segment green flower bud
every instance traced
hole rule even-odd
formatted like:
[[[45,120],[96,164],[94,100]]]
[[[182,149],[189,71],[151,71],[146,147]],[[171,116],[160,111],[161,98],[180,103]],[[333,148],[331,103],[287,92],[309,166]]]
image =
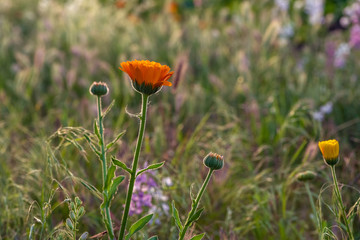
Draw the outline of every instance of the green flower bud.
[[[70,204],[70,206],[71,210],[75,210],[75,205],[72,201]]]
[[[301,172],[296,175],[297,180],[302,182],[309,181],[313,180],[316,176],[316,173],[311,171],[303,171],[305,172]]]
[[[85,207],[81,206],[78,212],[78,216],[81,217],[85,212],[84,208]]]
[[[76,220],[76,217],[74,211],[70,211],[70,215],[69,213],[71,219],[74,220]]]
[[[99,96],[99,97],[107,95],[109,91],[109,89],[106,83],[102,82],[95,82],[90,86],[90,90],[89,88],[91,94],[94,95]]]
[[[219,155],[220,154],[210,152],[204,159],[203,162],[205,166],[213,170],[218,170],[222,168],[224,164],[224,160],[223,156]]]
[[[83,203],[82,202],[79,197],[75,197],[75,201],[78,207],[79,206]]]

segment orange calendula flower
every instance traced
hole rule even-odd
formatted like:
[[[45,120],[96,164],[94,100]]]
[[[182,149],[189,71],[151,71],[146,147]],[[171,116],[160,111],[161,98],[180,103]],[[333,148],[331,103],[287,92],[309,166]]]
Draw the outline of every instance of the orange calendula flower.
[[[320,149],[322,153],[324,159],[327,164],[331,166],[336,165],[338,161],[339,151],[339,145],[338,141],[333,139],[333,140],[322,141],[318,143]]]
[[[145,60],[138,61],[137,59],[133,61],[121,62],[119,69],[122,71],[127,73],[131,79],[134,89],[143,94],[150,95],[155,93],[160,90],[163,85],[168,86],[173,85],[167,80],[172,76],[174,72],[170,72],[170,68],[167,66],[156,62]]]

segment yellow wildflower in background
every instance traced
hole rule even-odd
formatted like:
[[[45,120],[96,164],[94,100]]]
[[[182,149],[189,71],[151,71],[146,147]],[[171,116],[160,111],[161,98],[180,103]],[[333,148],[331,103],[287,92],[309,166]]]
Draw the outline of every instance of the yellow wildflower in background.
[[[338,161],[339,151],[339,144],[337,140],[333,139],[333,140],[322,141],[318,143],[321,152],[326,163],[331,166],[336,165]]]
[[[122,71],[127,73],[131,79],[134,89],[141,93],[148,95],[155,93],[161,89],[162,85],[169,86],[173,85],[167,80],[172,76],[174,72],[170,72],[170,68],[166,65],[162,65],[156,62],[145,60],[138,61],[137,59],[133,61],[129,61],[121,63],[119,69]]]

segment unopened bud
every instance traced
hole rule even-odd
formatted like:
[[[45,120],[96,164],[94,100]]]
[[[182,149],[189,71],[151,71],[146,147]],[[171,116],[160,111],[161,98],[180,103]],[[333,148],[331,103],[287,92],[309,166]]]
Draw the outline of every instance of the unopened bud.
[[[316,176],[316,173],[311,171],[303,171],[305,172],[301,172],[296,175],[297,180],[302,182],[309,181],[313,180]]]
[[[204,159],[203,162],[205,166],[213,170],[218,170],[222,168],[224,164],[224,160],[223,156],[219,155],[220,154],[210,152]]]
[[[91,94],[95,95],[100,97],[103,96],[107,95],[109,91],[109,89],[106,83],[102,82],[95,82],[90,86],[90,90],[89,88]]]

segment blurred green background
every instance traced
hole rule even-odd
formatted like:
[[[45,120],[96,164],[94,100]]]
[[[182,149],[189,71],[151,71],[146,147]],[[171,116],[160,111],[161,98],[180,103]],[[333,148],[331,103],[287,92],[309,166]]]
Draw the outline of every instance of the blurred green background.
[[[146,135],[139,164],[167,161],[162,169],[151,174],[157,185],[152,193],[154,206],[159,206],[155,219],[136,239],[157,234],[160,239],[176,239],[177,230],[168,207],[174,199],[183,218],[190,207],[189,191],[197,192],[207,172],[201,160],[210,150],[225,156],[225,168],[215,174],[201,203],[205,206],[205,212],[193,230],[193,234],[207,231],[206,239],[318,239],[312,219],[312,213],[303,184],[295,182],[294,175],[302,170],[313,170],[319,174],[310,187],[316,199],[320,193],[324,217],[330,230],[341,239],[341,232],[335,226],[335,218],[326,204],[331,204],[331,190],[327,187],[331,176],[318,151],[317,141],[335,137],[340,143],[341,160],[337,169],[339,181],[348,185],[343,188],[344,200],[349,208],[359,197],[360,176],[358,158],[360,146],[360,90],[358,61],[360,44],[359,3],[355,1],[262,0],[243,1],[186,0],[182,1],[154,0],[0,0],[0,239],[27,239],[31,228],[35,239],[66,239],[64,223],[69,214],[67,200],[79,195],[87,212],[80,220],[80,232],[88,231],[92,235],[104,231],[99,210],[100,200],[93,196],[77,179],[84,179],[100,189],[102,183],[100,164],[82,136],[86,128],[91,131],[96,112],[96,100],[87,91],[93,81],[104,81],[110,86],[110,94],[103,99],[105,107],[114,99],[116,104],[105,120],[105,136],[109,141],[124,129],[128,131],[111,153],[129,164],[134,150],[138,126],[138,120],[127,115],[124,108],[133,113],[140,111],[141,97],[132,90],[129,78],[117,68],[122,61],[147,59],[168,65],[175,73],[171,79],[173,86],[163,88],[161,92],[150,99]],[[114,223],[119,226],[125,197],[125,180],[121,185],[111,208]],[[360,225],[358,215],[354,222],[355,234],[360,238]],[[144,208],[142,214],[132,216],[132,222],[153,209]]]

